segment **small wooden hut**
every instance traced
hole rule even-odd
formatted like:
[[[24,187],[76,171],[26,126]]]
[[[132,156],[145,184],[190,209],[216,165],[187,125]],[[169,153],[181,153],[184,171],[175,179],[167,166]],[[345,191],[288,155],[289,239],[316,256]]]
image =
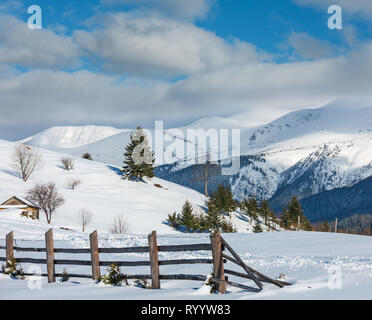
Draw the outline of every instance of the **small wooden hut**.
[[[17,196],[14,196],[0,204],[0,212],[1,210],[12,209],[19,209],[28,214],[28,216],[39,220],[39,212],[41,208],[27,200],[24,199]]]

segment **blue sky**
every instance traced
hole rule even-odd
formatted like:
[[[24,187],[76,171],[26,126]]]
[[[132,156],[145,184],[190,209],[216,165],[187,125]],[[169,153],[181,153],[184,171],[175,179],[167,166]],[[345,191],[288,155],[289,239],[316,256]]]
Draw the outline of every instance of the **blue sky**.
[[[0,110],[3,116],[0,120],[0,138],[17,139],[55,125],[81,125],[90,124],[113,125],[119,127],[152,126],[155,120],[164,120],[166,127],[186,125],[201,118],[226,117],[230,125],[237,118],[243,119],[246,126],[262,124],[288,112],[304,108],[317,107],[335,101],[361,106],[370,105],[372,35],[372,2],[367,0],[352,1],[346,0],[93,0],[86,1],[5,0],[0,5],[0,21],[5,27],[0,32]],[[339,4],[343,10],[343,30],[330,30],[327,26],[328,17],[327,9],[330,4]],[[28,18],[27,7],[36,4],[42,8],[43,30],[27,30],[26,23]]]
[[[285,60],[289,55],[283,56],[280,47],[292,32],[298,33],[305,32],[310,35],[341,47],[347,47],[343,38],[343,33],[351,27],[355,29],[360,39],[369,39],[372,34],[371,22],[367,19],[359,19],[349,14],[348,9],[343,12],[344,30],[328,30],[327,25],[329,15],[325,9],[297,5],[293,0],[218,0],[211,7],[207,16],[194,21],[197,26],[215,33],[228,41],[234,38],[253,43],[262,50],[272,53],[281,53],[281,58]],[[84,23],[93,16],[109,12],[132,11],[141,8],[134,3],[111,5],[103,5],[100,0],[92,0],[82,1],[70,0],[60,1],[38,0],[37,4],[43,8],[43,19],[44,27],[58,30],[57,25],[66,27],[65,33],[70,34],[77,29],[90,29]],[[24,9],[13,12],[21,19],[27,20],[28,16]],[[35,4],[35,0],[21,1],[25,7]]]

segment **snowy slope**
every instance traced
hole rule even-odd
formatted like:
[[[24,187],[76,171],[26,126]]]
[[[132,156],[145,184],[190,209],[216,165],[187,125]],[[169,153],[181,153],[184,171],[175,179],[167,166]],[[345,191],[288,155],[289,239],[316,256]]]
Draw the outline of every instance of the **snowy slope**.
[[[93,220],[91,228],[96,228],[102,232],[108,232],[114,217],[123,213],[128,219],[131,231],[135,233],[147,233],[154,229],[164,232],[175,232],[163,223],[168,214],[180,209],[187,198],[197,207],[204,204],[204,196],[197,192],[156,178],[152,179],[148,184],[125,181],[115,172],[104,164],[78,158],[75,159],[75,169],[69,172],[64,170],[60,165],[60,159],[65,155],[51,151],[41,150],[43,159],[42,169],[32,175],[28,182],[23,182],[13,171],[10,165],[14,144],[0,140],[0,202],[4,201],[13,195],[24,196],[27,189],[40,182],[54,182],[67,201],[59,210],[53,220],[56,225],[75,229],[79,226],[78,221],[78,214],[81,209],[89,209],[93,214]],[[72,178],[78,178],[82,183],[76,190],[72,190],[67,187],[67,181]],[[164,188],[158,188],[153,185],[160,184]],[[43,212],[39,214],[43,219]]]
[[[15,195],[23,197],[28,189],[36,183],[54,182],[66,201],[53,218],[53,224],[58,227],[63,227],[75,230],[80,230],[79,213],[83,208],[93,212],[93,220],[89,230],[96,229],[102,232],[109,232],[114,218],[122,214],[128,219],[131,233],[147,233],[153,230],[164,233],[179,233],[164,223],[169,214],[180,211],[185,201],[189,199],[196,211],[203,212],[206,197],[193,190],[155,177],[146,183],[128,181],[121,179],[117,169],[104,164],[75,157],[75,169],[68,172],[61,167],[60,160],[67,155],[51,151],[40,149],[43,163],[41,170],[35,172],[27,182],[23,182],[10,166],[11,157],[15,144],[0,140],[0,203]],[[239,232],[252,232],[252,223],[237,212],[232,215],[232,222]],[[5,211],[0,211],[0,222],[4,223],[14,216],[18,218],[19,214],[7,215]],[[82,184],[74,190],[68,188],[68,182],[72,179],[79,179]],[[40,212],[41,222],[34,222],[30,224],[43,228],[49,228],[45,223],[44,213]],[[155,186],[160,184],[162,188]]]
[[[21,142],[27,143],[29,145],[53,150],[60,149],[71,149],[78,148],[85,145],[99,141],[108,137],[129,131],[126,129],[117,129],[112,127],[100,126],[68,126],[64,127],[55,127],[47,129],[40,133],[25,139]]]

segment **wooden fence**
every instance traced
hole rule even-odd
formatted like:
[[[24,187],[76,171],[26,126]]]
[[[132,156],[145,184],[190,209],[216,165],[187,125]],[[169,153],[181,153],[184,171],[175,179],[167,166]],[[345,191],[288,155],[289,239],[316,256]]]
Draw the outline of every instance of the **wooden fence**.
[[[82,274],[68,274],[69,277],[76,278],[91,278],[98,281],[101,277],[100,267],[115,265],[122,267],[149,266],[151,270],[151,274],[125,275],[126,279],[151,279],[151,289],[160,289],[160,280],[190,280],[203,281],[207,280],[205,275],[172,274],[166,275],[161,275],[159,271],[159,266],[170,265],[195,264],[209,264],[213,265],[213,277],[209,280],[214,283],[219,293],[226,293],[226,284],[253,292],[258,292],[262,290],[262,282],[266,282],[274,284],[280,287],[291,284],[283,281],[274,280],[247,266],[234,250],[231,248],[221,236],[219,230],[210,235],[211,243],[180,245],[176,245],[158,246],[156,233],[154,230],[148,237],[148,246],[142,247],[104,248],[99,248],[97,230],[90,234],[90,248],[84,249],[77,249],[71,248],[67,249],[59,248],[54,248],[53,231],[51,228],[45,235],[45,248],[27,248],[14,246],[14,237],[12,232],[6,235],[6,246],[0,246],[0,249],[6,250],[6,257],[0,257],[0,261],[9,261],[14,259],[18,263],[46,264],[47,268],[47,274],[40,275],[47,277],[49,283],[55,282],[57,277],[64,276],[55,272],[55,265],[70,265],[91,266],[92,270],[92,275]],[[193,259],[159,260],[158,252],[186,252],[188,251],[211,251],[212,255],[212,259]],[[147,261],[100,261],[100,254],[111,253],[117,254],[130,253],[149,253],[150,259]],[[91,260],[73,260],[55,259],[55,253],[82,254],[90,254]],[[46,259],[24,258],[16,258],[13,251],[20,252],[46,252]],[[229,274],[235,276],[247,279],[253,280],[259,288],[255,288],[229,281],[225,274]],[[230,270],[225,269],[224,265],[228,260],[243,268],[246,274]],[[223,253],[226,247],[234,257],[231,257]],[[35,275],[25,273],[25,277]]]

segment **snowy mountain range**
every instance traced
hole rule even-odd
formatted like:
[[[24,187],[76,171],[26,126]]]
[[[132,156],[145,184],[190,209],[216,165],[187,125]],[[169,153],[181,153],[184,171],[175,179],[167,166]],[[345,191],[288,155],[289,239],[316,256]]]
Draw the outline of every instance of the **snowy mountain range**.
[[[210,177],[209,189],[213,190],[219,182],[230,185],[237,199],[254,195],[260,199],[269,199],[273,209],[279,212],[294,194],[302,199],[337,188],[350,187],[372,175],[372,108],[348,108],[328,105],[317,109],[306,109],[287,114],[268,124],[252,128],[245,128],[241,121],[241,166],[238,174],[231,176],[222,176]],[[73,127],[51,128],[37,135],[24,140],[28,144],[80,156],[86,152],[90,152],[95,160],[106,163],[121,166],[123,159],[123,150],[129,139],[129,130],[123,130],[107,127],[91,127]],[[190,179],[190,172],[200,170],[197,165],[187,166],[175,163],[158,167],[156,171],[158,177],[204,192],[204,183]],[[189,126],[195,128],[199,123],[202,127],[219,128],[232,122],[220,118],[202,119]],[[239,124],[235,117],[234,128]]]

